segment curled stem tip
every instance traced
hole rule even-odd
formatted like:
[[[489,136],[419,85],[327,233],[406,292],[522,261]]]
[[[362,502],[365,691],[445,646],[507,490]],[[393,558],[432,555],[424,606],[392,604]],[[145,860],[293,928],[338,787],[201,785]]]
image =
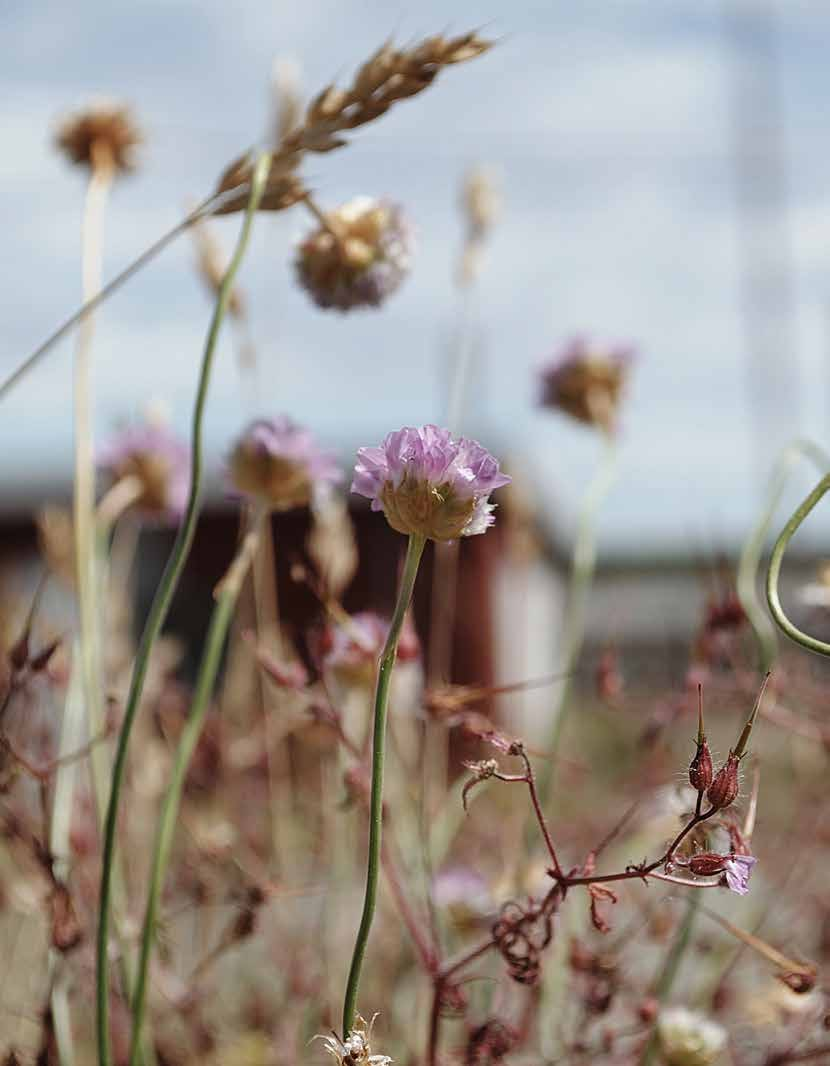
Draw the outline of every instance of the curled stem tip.
[[[774,546],[770,559],[766,585],[767,602],[774,620],[781,630],[792,640],[808,650],[826,656],[830,656],[830,644],[809,635],[793,624],[781,606],[779,591],[780,572],[785,553],[791,539],[806,518],[830,489],[830,475],[825,475],[811,492],[795,510],[785,525]]]

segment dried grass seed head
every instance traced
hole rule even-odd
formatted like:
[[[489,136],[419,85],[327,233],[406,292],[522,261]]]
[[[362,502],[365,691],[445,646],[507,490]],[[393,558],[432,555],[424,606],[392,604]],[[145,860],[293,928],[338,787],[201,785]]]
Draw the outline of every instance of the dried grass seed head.
[[[333,85],[327,86],[310,101],[302,118],[290,132],[284,135],[275,152],[265,194],[260,205],[260,210],[282,210],[303,197],[304,190],[295,173],[305,152],[324,153],[344,146],[347,142],[341,133],[357,128],[377,119],[396,103],[415,95],[427,88],[443,68],[475,58],[490,49],[491,44],[473,32],[450,38],[439,35],[427,38],[408,49],[397,49],[388,41],[360,67],[349,89],[340,89]],[[244,209],[254,164],[254,153],[247,153],[228,167],[219,180],[216,193],[237,193],[224,200],[214,213],[226,213]]]
[[[93,103],[85,109],[69,116],[60,123],[55,138],[56,145],[69,159],[73,164],[85,166],[92,170],[101,167],[110,167],[121,174],[133,171],[136,166],[134,155],[136,147],[144,140],[128,106],[109,101],[102,100]]]

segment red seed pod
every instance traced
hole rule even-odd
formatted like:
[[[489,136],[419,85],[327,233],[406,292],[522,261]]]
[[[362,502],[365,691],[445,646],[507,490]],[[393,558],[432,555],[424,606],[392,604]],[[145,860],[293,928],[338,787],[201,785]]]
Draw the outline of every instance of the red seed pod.
[[[716,810],[721,810],[731,805],[738,796],[740,787],[738,770],[739,766],[739,759],[731,750],[725,764],[717,773],[707,791],[707,797],[712,807]]]
[[[689,767],[689,780],[692,787],[698,791],[705,791],[710,787],[713,781],[713,764],[710,750],[705,735],[698,741],[696,753]]]
[[[692,874],[703,876],[709,876],[718,874],[724,871],[728,856],[726,856],[711,852],[702,852],[690,857],[688,864],[688,868]]]

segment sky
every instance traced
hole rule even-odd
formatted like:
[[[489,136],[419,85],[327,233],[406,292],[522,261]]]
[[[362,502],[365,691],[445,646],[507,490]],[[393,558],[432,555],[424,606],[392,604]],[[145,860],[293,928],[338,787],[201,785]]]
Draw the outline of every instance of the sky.
[[[208,450],[215,471],[235,434],[251,416],[285,412],[310,426],[349,463],[355,449],[402,425],[443,420],[447,405],[447,359],[461,314],[453,277],[461,240],[459,189],[469,167],[486,164],[498,177],[504,206],[470,310],[476,364],[461,429],[490,446],[535,494],[548,528],[566,539],[601,448],[593,433],[535,406],[535,369],[575,333],[635,344],[638,354],[623,414],[617,477],[601,515],[601,545],[611,553],[710,554],[739,544],[761,506],[765,478],[780,446],[796,435],[827,445],[830,392],[830,145],[826,133],[830,9],[819,0],[666,0],[480,2],[309,0],[305,4],[160,0],[129,3],[5,0],[2,17],[0,205],[6,251],[0,259],[0,375],[10,372],[79,302],[83,174],[62,160],[51,143],[58,118],[101,95],[129,102],[146,134],[138,173],[117,183],[106,220],[104,272],[109,277],[179,218],[189,201],[205,196],[226,164],[266,134],[272,119],[271,74],[275,57],[295,62],[307,94],[348,76],[388,36],[406,42],[431,33],[479,28],[499,42],[488,56],[442,73],[430,89],[354,135],[344,150],[306,160],[304,174],[325,209],[361,194],[389,196],[405,205],[418,235],[412,275],[381,310],[345,315],[317,311],[293,282],[293,245],[311,226],[302,208],[258,220],[242,276],[258,358],[256,382],[240,383],[232,330],[223,335],[207,416]],[[184,237],[107,304],[98,319],[94,349],[97,435],[159,403],[183,431],[187,428],[210,305],[194,268],[193,246]],[[72,444],[70,339],[4,400],[0,420],[0,509],[22,509],[68,489]],[[215,235],[230,249],[239,216],[216,222]],[[791,503],[811,485],[812,470],[793,476]],[[828,529],[820,513],[810,527],[815,544]]]

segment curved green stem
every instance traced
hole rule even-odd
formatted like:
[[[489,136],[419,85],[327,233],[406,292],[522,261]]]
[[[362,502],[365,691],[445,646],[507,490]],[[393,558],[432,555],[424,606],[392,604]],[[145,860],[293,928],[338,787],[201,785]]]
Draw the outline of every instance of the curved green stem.
[[[85,320],[92,312],[112,295],[191,225],[213,207],[216,201],[222,199],[213,193],[183,219],[144,250],[141,254],[68,317],[49,337],[0,383],[0,401],[30,371],[77,325]]]
[[[737,594],[754,634],[758,647],[760,669],[765,672],[772,668],[777,652],[777,641],[776,630],[760,600],[757,578],[762,555],[771,524],[780,501],[791,470],[800,458],[809,458],[822,470],[830,469],[830,457],[820,448],[811,442],[797,440],[788,445],[781,455],[773,471],[764,510],[745,544],[740,557],[737,574]]]
[[[565,610],[564,655],[562,670],[565,678],[560,692],[547,751],[548,756],[537,776],[540,799],[543,809],[550,797],[555,771],[555,760],[562,733],[572,685],[572,676],[584,641],[587,600],[594,574],[596,557],[596,521],[599,510],[612,484],[616,468],[617,450],[615,439],[611,435],[606,439],[604,455],[581,503],[574,545]]]
[[[826,656],[830,656],[830,645],[802,631],[791,622],[781,606],[778,587],[781,567],[786,550],[792,537],[806,518],[830,489],[830,475],[826,475],[802,502],[789,519],[774,545],[770,560],[766,583],[767,601],[775,622],[788,637],[808,650]]]
[[[219,667],[223,648],[236,603],[255,552],[265,514],[253,518],[226,578],[222,583],[212,615],[190,711],[175,753],[170,780],[157,827],[141,940],[141,944],[132,1000],[132,1027],[129,1066],[139,1066],[141,1059],[141,1038],[145,1012],[149,964],[155,937],[158,907],[164,883],[177,822],[180,801],[186,775],[194,750],[202,731]]]
[[[266,152],[259,156],[253,176],[250,195],[236,249],[221,285],[207,337],[193,415],[191,444],[192,448],[190,493],[185,514],[149,614],[137,652],[113,767],[111,791],[104,828],[97,945],[97,980],[96,993],[99,1066],[112,1066],[109,1032],[109,983],[108,950],[113,868],[119,800],[124,778],[129,738],[141,697],[153,646],[162,629],[194,536],[199,513],[202,472],[202,425],[216,344],[237,272],[248,244],[254,216],[264,191],[271,164],[271,154]]]
[[[379,662],[374,705],[374,719],[368,860],[364,905],[346,986],[343,1013],[343,1038],[353,1029],[357,1011],[357,1002],[361,971],[375,910],[380,869],[382,828],[383,780],[385,757],[385,737],[389,690],[400,635],[407,610],[411,601],[417,572],[426,541],[422,536],[410,534],[398,597],[387,638]]]

